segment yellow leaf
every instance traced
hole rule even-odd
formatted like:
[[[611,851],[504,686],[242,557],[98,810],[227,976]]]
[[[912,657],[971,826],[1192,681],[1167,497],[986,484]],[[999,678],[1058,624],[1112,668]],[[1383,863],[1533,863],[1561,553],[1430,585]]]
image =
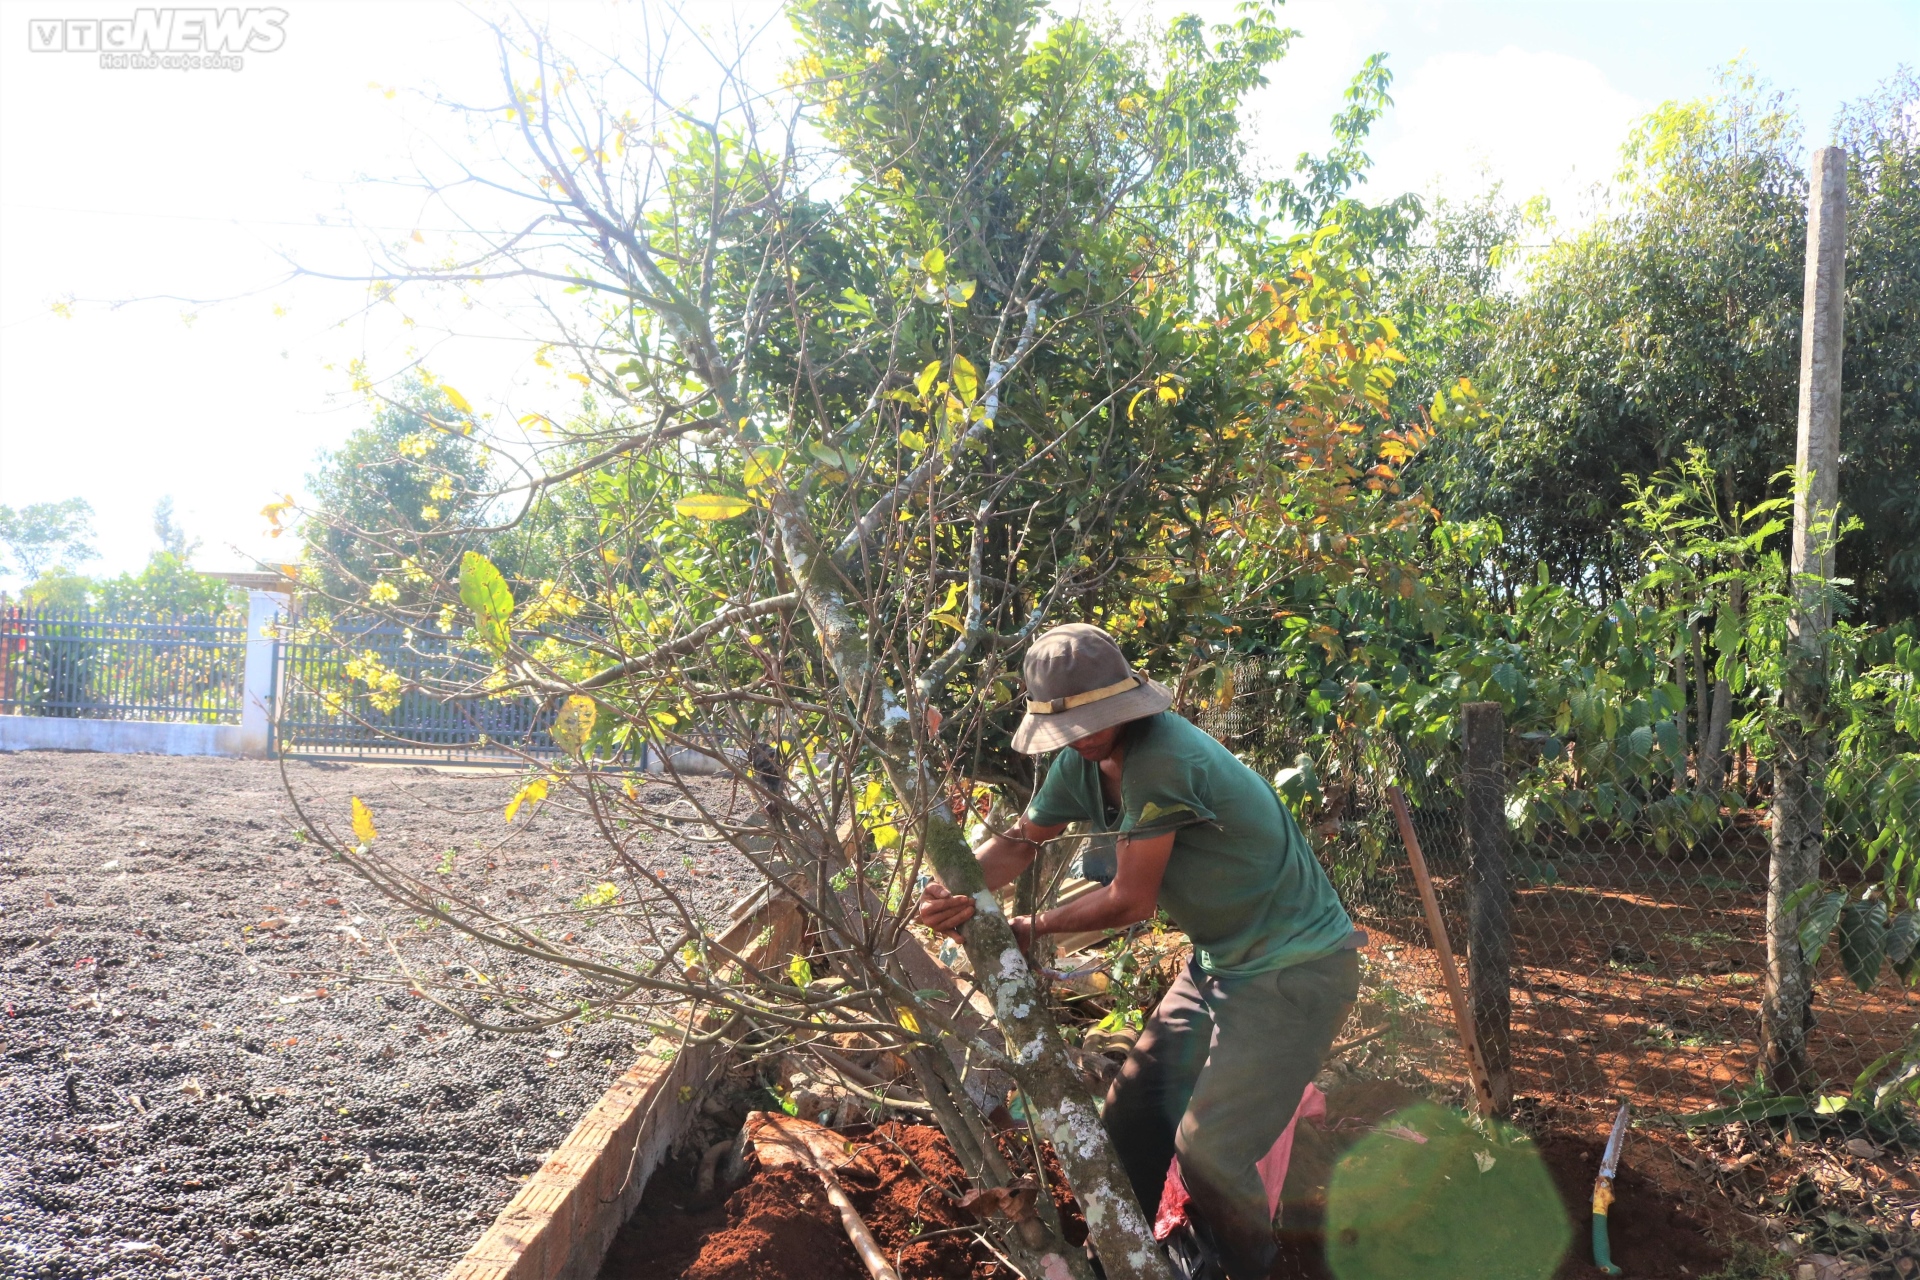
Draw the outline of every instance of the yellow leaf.
[[[921,451],[926,449],[928,442],[924,435],[915,431],[908,430],[900,432],[899,439],[904,446],[915,451]]]
[[[943,251],[937,247],[928,251],[922,258],[922,266],[931,274],[937,275],[943,272],[946,266],[946,259]]]
[[[597,718],[597,706],[591,698],[579,694],[569,697],[556,716],[550,731],[553,741],[570,755],[579,755],[592,731]]]
[[[796,954],[791,959],[787,970],[790,979],[795,986],[804,989],[810,985],[813,980],[813,973],[810,963],[803,957]]]
[[[931,620],[948,626],[963,634],[965,633],[965,626],[963,620],[957,613],[943,612],[931,615]]]
[[[966,402],[971,403],[977,398],[978,388],[978,374],[974,366],[963,356],[956,356],[951,366],[951,377],[954,388]]]
[[[471,405],[459,391],[452,386],[442,383],[440,389],[450,404],[458,411],[469,414],[473,412]]]
[[[910,1033],[919,1033],[920,1025],[911,1011],[902,1007],[897,1009],[899,1024]]]
[[[351,797],[352,827],[357,840],[364,845],[371,844],[377,837],[377,831],[374,825],[373,817],[367,806],[357,797]]]
[[[420,243],[424,243],[424,238],[419,230],[415,228],[411,235],[411,239],[415,242]]]
[[[765,486],[767,482],[778,474],[785,461],[786,451],[776,447],[756,450],[750,455],[744,470],[744,482],[751,489]]]
[[[744,499],[721,495],[693,495],[679,500],[675,505],[676,512],[684,516],[705,521],[723,520],[740,515],[749,509],[750,504]]]
[[[929,363],[915,379],[915,387],[922,399],[926,398],[939,372],[940,364],[937,360]]]
[[[543,777],[528,782],[514,795],[505,808],[505,820],[511,823],[523,803],[530,801],[537,804],[546,798],[549,784],[547,779]]]

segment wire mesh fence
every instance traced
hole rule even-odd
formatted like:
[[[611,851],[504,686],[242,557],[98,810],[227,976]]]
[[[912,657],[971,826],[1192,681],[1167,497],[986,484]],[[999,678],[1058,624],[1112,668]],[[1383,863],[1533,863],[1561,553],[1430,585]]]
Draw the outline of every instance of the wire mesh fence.
[[[0,605],[0,714],[226,725],[240,723],[244,683],[247,614],[243,610],[202,617],[137,616],[95,612],[63,612]]]
[[[1763,1000],[1768,986],[1768,797],[1763,769],[1741,761],[1720,795],[1693,792],[1693,777],[1584,779],[1579,795],[1508,797],[1500,816],[1500,903],[1511,940],[1498,980],[1508,1005],[1504,1043],[1481,1048],[1509,1066],[1513,1112],[1555,1115],[1557,1126],[1601,1135],[1620,1099],[1701,1189],[1748,1216],[1804,1210],[1814,1251],[1891,1254],[1920,1245],[1920,1195],[1895,1172],[1920,1144],[1911,1111],[1873,1109],[1920,1080],[1920,993],[1884,973],[1864,991],[1849,975],[1840,928],[1812,966],[1804,1107],[1782,1099],[1764,1078]],[[1425,761],[1383,734],[1348,748],[1337,777],[1320,777],[1306,812],[1316,850],[1369,943],[1344,1071],[1401,1082],[1459,1106],[1474,1102],[1467,1067],[1413,870],[1388,802],[1388,786],[1403,785],[1447,934],[1472,986],[1485,983],[1476,916],[1476,851],[1467,764],[1458,742]],[[1280,684],[1249,663],[1235,673],[1231,703],[1198,710],[1196,720],[1268,776],[1309,767]],[[1849,834],[1850,817],[1830,820],[1823,881],[1858,891],[1881,872],[1864,853],[1869,843],[1920,845],[1920,787],[1907,786],[1905,755],[1868,786],[1877,818]],[[1506,766],[1518,776],[1533,745],[1503,734]]]

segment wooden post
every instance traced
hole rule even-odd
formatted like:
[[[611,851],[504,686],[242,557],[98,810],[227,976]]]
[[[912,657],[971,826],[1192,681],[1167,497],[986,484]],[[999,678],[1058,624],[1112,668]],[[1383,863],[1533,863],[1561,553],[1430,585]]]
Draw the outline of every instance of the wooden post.
[[[1469,998],[1476,1039],[1482,1053],[1496,1112],[1503,1115],[1511,1108],[1511,910],[1506,867],[1506,788],[1504,770],[1505,725],[1499,703],[1467,703],[1463,709],[1466,774],[1466,827],[1469,849]]]
[[[1398,786],[1390,786],[1388,793],[1421,900],[1467,1062],[1469,1078],[1475,1093],[1477,1108],[1482,1115],[1494,1115],[1496,1108],[1488,1073],[1478,1045],[1473,1024],[1438,901],[1404,794]]]
[[[1843,322],[1847,155],[1841,147],[1814,150],[1811,160],[1796,461],[1796,492],[1791,554],[1794,606],[1789,622],[1788,659],[1775,759],[1768,903],[1768,974],[1762,1012],[1767,1084],[1776,1093],[1796,1093],[1812,1084],[1805,1041],[1811,1018],[1811,975],[1797,939],[1805,904],[1786,909],[1794,894],[1819,877],[1823,850],[1823,776],[1827,755],[1827,631],[1831,620],[1825,592],[1833,567],[1833,527],[1837,512]]]

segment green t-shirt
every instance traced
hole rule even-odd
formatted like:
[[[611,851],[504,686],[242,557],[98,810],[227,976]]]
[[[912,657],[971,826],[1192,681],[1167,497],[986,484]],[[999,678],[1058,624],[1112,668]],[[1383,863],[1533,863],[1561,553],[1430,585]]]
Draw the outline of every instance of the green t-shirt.
[[[1347,945],[1354,927],[1296,822],[1268,784],[1217,741],[1171,711],[1154,716],[1136,730],[1123,760],[1120,811],[1111,817],[1104,804],[1097,765],[1068,748],[1057,753],[1027,812],[1030,821],[1047,826],[1084,820],[1095,831],[1140,837],[1177,832],[1158,896],[1162,909],[1192,939],[1201,968],[1211,975],[1232,978],[1267,972],[1325,956]]]

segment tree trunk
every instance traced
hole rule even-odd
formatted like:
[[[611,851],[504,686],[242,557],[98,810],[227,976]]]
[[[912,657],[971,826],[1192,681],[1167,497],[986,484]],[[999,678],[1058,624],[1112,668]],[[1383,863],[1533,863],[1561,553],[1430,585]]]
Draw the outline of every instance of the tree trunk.
[[[992,1003],[1006,1044],[1005,1068],[1019,1084],[1036,1113],[1037,1130],[1053,1144],[1088,1225],[1089,1238],[1110,1280],[1168,1280],[1168,1269],[1094,1105],[1077,1073],[995,894],[986,888],[981,870],[941,792],[914,752],[912,713],[877,672],[875,661],[838,573],[821,549],[796,498],[780,492],[769,502],[781,538],[782,553],[835,676],[854,704],[901,804],[920,819],[923,848],[933,871],[950,891],[972,897],[977,911],[961,932],[978,987]],[[1043,1274],[1089,1275],[1086,1260],[1063,1247],[1041,1258]]]
[[[1695,621],[1692,630],[1692,659],[1695,701],[1693,757],[1695,786],[1704,789],[1711,734],[1711,692],[1705,653],[1704,636],[1707,622],[1704,618]]]
[[[1699,771],[1700,784],[1703,790],[1716,795],[1726,790],[1727,774],[1727,754],[1732,712],[1730,684],[1724,677],[1713,681]],[[1736,635],[1744,626],[1744,588],[1737,579],[1730,584],[1730,594],[1726,606]]]

